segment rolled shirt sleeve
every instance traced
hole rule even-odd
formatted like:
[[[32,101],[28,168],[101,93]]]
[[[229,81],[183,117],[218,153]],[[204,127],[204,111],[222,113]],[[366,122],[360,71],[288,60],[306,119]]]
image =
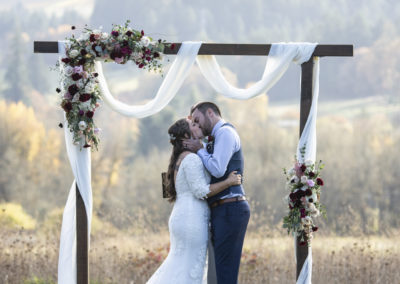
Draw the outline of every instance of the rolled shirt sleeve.
[[[233,154],[240,149],[240,139],[237,133],[233,127],[228,126],[217,128],[215,135],[214,150],[213,154],[209,154],[206,149],[202,148],[197,153],[200,157],[204,165],[211,174],[213,176],[217,178],[222,177],[225,173],[227,169],[228,164]]]

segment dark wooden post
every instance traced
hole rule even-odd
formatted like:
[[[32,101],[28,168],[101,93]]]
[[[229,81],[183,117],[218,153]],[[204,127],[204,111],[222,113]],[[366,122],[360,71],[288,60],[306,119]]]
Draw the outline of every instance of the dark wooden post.
[[[312,56],[311,59],[301,65],[302,70],[301,77],[301,88],[300,111],[300,130],[299,137],[301,136],[309,114],[312,102],[313,94],[312,92],[313,88],[313,71],[314,61]],[[299,246],[300,239],[296,239],[296,258],[297,262],[296,269],[296,279],[298,279],[300,273],[304,263],[308,255],[308,245]]]
[[[77,184],[76,187],[76,233],[77,241],[76,250],[77,256],[77,284],[89,284],[89,276],[88,253],[88,235],[87,216],[84,202],[80,194],[79,189]]]

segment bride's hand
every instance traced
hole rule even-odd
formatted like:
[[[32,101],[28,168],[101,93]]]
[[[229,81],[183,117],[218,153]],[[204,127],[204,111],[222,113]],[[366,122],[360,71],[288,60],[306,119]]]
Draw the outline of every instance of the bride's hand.
[[[237,171],[232,171],[229,175],[227,179],[228,182],[230,186],[239,185],[241,184],[242,180],[241,174],[237,174]]]

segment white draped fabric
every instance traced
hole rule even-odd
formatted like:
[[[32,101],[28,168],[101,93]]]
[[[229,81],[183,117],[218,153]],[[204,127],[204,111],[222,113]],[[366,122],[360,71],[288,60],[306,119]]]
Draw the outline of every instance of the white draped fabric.
[[[102,69],[101,62],[96,62],[95,66],[99,75],[99,84],[103,100],[110,108],[126,116],[141,118],[152,115],[162,110],[173,98],[183,83],[196,60],[202,73],[216,91],[226,97],[243,100],[265,93],[280,79],[292,61],[300,65],[309,60],[315,48],[316,43],[282,43],[272,44],[262,78],[251,87],[246,89],[237,88],[229,84],[224,77],[214,56],[197,55],[202,42],[183,42],[168,73],[164,79],[155,97],[144,105],[128,105],[115,99],[109,90]],[[75,185],[75,181],[71,189],[64,212],[61,236],[58,275],[58,283],[62,284],[66,283],[71,284],[76,283],[76,254]],[[90,181],[90,151],[86,149],[80,151],[80,147],[72,144],[72,138],[67,126],[65,131],[68,154],[76,181],[84,201],[87,213],[89,233],[90,229],[92,206],[92,195]],[[313,106],[310,111],[310,115],[302,136],[307,141],[315,139],[315,119],[310,117],[316,117],[316,104],[313,99]],[[305,277],[303,282],[296,283],[311,283],[311,265],[312,261],[310,253],[306,263],[303,267],[309,277]],[[318,87],[318,68],[314,73],[314,99],[319,95],[315,91]],[[59,51],[63,54],[64,42],[59,42]],[[316,145],[307,143],[307,149],[310,150],[310,145]]]

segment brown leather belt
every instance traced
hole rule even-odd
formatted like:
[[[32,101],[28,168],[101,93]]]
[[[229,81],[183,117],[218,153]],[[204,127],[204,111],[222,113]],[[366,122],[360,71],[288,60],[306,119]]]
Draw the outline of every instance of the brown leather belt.
[[[218,200],[212,203],[210,206],[212,208],[216,207],[225,203],[234,202],[236,202],[246,200],[245,196],[240,196],[236,197],[223,199]]]

